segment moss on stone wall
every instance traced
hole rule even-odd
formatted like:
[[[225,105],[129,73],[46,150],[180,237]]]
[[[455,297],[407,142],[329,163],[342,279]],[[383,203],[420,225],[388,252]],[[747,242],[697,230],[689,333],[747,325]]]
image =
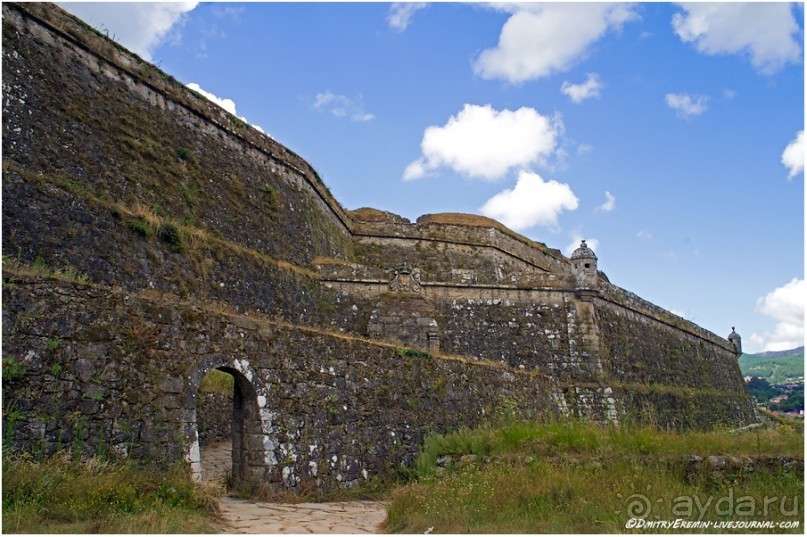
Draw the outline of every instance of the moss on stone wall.
[[[3,157],[31,173],[56,177],[100,198],[132,209],[141,205],[156,214],[166,216],[261,253],[302,266],[317,255],[342,257],[350,255],[351,242],[346,228],[339,229],[332,215],[325,215],[316,194],[298,186],[305,182],[281,161],[274,160],[189,111],[150,100],[150,90],[121,72],[98,67],[87,55],[62,43],[52,44],[9,27],[3,34],[3,77],[6,82]],[[6,199],[17,199],[24,195],[12,182],[4,193]],[[23,212],[12,222],[4,222],[4,226],[26,227]],[[63,225],[69,226],[70,219],[64,218]],[[266,191],[274,193],[267,200]]]
[[[727,393],[747,394],[734,355],[694,336],[623,309],[603,304],[597,308],[597,313],[603,363],[610,377],[626,382],[697,388],[706,386]]]
[[[248,373],[253,392],[266,398],[265,407],[273,416],[270,430],[261,430],[261,422],[250,422],[250,433],[270,439],[272,457],[279,462],[251,467],[266,481],[296,487],[301,483],[288,475],[317,480],[324,487],[354,482],[386,471],[389,464],[412,464],[425,434],[476,425],[509,401],[520,401],[520,413],[529,418],[556,412],[550,382],[539,386],[532,375],[480,363],[473,364],[341,335],[281,325],[261,316],[244,316],[148,293],[137,294],[94,285],[18,277],[3,302],[3,332],[15,334],[4,341],[4,353],[26,363],[21,379],[4,387],[6,428],[12,448],[50,453],[79,440],[86,454],[105,449],[141,460],[175,461],[186,456],[188,438],[183,433],[196,415],[198,385],[205,372],[216,367]],[[49,339],[66,342],[52,349]],[[317,464],[317,475],[312,475],[311,462]]]

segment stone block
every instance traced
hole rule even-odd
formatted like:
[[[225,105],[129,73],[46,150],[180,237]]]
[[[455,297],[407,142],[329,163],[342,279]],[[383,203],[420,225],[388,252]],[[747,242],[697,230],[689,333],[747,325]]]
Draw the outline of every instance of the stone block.
[[[160,384],[161,390],[167,393],[172,394],[176,394],[184,392],[184,382],[182,377],[176,376],[167,376]]]
[[[73,364],[73,372],[80,381],[85,382],[89,382],[93,377],[96,371],[96,368],[94,364],[91,360],[85,358],[81,358]]]
[[[97,414],[101,410],[101,406],[100,402],[91,400],[83,400],[78,403],[77,407],[80,412],[85,415],[93,415]]]
[[[156,402],[156,405],[165,409],[173,410],[174,409],[179,409],[181,406],[181,398],[175,394],[167,394],[159,397]]]

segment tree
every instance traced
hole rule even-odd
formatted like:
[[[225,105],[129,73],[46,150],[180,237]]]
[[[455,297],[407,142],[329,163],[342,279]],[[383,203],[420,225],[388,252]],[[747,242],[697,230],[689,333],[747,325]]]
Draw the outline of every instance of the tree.
[[[766,379],[758,377],[753,377],[748,381],[747,386],[750,393],[756,398],[759,403],[766,403],[773,397],[779,395],[780,391],[777,387],[771,386]]]

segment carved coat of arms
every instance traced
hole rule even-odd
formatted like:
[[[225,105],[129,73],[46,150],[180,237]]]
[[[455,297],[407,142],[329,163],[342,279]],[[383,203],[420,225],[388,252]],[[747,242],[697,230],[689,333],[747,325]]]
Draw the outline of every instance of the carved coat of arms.
[[[390,270],[394,275],[389,285],[389,289],[394,292],[418,292],[421,290],[420,275],[420,270],[414,268],[408,263],[404,262],[400,267]]]

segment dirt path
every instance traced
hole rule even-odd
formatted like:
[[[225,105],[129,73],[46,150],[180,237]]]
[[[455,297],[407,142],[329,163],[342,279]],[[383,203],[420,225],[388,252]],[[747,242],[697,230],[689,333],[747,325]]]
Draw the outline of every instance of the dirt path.
[[[260,502],[256,503],[229,497],[222,497],[219,501],[224,524],[223,533],[257,534],[274,533],[323,533],[347,534],[376,533],[386,517],[386,505],[381,502],[358,501],[346,502],[289,504]],[[203,476],[206,481],[215,481],[224,477],[231,465],[230,442],[225,442],[202,447],[202,460]]]
[[[311,533],[326,534],[330,533],[342,534],[376,533],[386,517],[386,508],[382,502],[346,502],[287,504],[265,503],[253,503],[243,500],[231,498],[221,498],[220,503],[222,515],[228,525],[233,529],[232,533],[260,534],[269,533],[291,533],[298,534]]]

